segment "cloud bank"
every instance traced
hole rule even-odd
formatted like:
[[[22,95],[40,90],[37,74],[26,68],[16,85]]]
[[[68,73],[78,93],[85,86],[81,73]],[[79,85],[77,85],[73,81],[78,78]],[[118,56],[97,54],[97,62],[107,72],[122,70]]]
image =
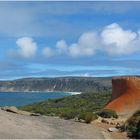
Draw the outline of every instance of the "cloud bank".
[[[94,56],[96,53],[100,52],[107,53],[107,55],[115,56],[126,55],[134,53],[138,51],[140,51],[140,45],[139,47],[140,41],[140,31],[134,32],[130,30],[126,30],[122,28],[119,24],[115,23],[105,26],[101,32],[97,32],[93,31],[84,33],[80,36],[77,42],[72,44],[68,45],[65,40],[61,40],[56,43],[56,49],[52,50],[56,54],[54,55],[65,54],[72,57],[90,56]],[[48,56],[48,55],[49,54],[45,55]]]
[[[0,20],[1,22],[0,31],[3,35],[14,36],[14,37],[26,35],[39,36],[48,36],[52,35],[52,36],[56,35],[56,32],[59,32],[59,36],[60,34],[64,34],[66,36],[67,33],[69,35],[69,33],[73,28],[72,24],[73,25],[75,23],[70,23],[71,25],[70,27],[68,23],[68,25],[63,23],[63,20],[60,20],[59,16],[68,16],[82,14],[88,14],[93,15],[98,14],[102,15],[119,14],[126,14],[129,12],[132,14],[140,12],[140,3],[138,2],[122,2],[117,1],[107,2],[93,2],[95,1],[87,2],[67,2],[65,1],[60,3],[56,2],[41,2],[43,1],[38,2],[34,1],[30,2],[29,1],[23,2],[12,2],[6,1],[0,3]],[[47,19],[47,23],[46,21],[39,20],[39,18],[45,15],[45,19]],[[74,31],[78,29],[74,26]],[[54,18],[53,19],[54,16],[59,18],[58,19]],[[9,15],[13,15],[10,18]],[[44,28],[45,25],[48,28]],[[63,32],[61,32],[62,30],[63,28]],[[78,27],[81,26],[80,24]],[[54,33],[52,31],[53,29]]]
[[[117,56],[128,55],[140,51],[140,45],[139,47],[140,41],[140,31],[134,32],[130,30],[123,29],[120,25],[116,23],[112,23],[112,24],[105,26],[100,32],[98,31],[91,31],[83,33],[79,38],[77,42],[71,44],[67,44],[66,40],[61,40],[57,41],[55,47],[48,47],[44,48],[42,52],[44,56],[49,57],[64,55],[71,57],[77,58],[78,57],[89,57],[93,56],[98,53],[104,53],[110,56]],[[16,42],[19,48],[19,52],[23,57],[28,58],[34,56],[37,50],[37,46],[35,42],[31,38],[25,37],[21,38],[19,38]]]

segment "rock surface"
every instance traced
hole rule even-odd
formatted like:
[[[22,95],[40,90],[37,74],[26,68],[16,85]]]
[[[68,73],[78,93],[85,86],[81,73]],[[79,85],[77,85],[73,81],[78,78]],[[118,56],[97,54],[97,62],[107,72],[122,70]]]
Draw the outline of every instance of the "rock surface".
[[[120,131],[116,128],[112,127],[107,129],[109,130],[107,131],[112,132],[116,132]]]
[[[6,107],[1,107],[1,111],[2,110],[13,113],[24,115],[35,116],[39,116],[41,114],[33,113],[32,113],[25,111],[20,110],[14,106],[4,106]]]
[[[127,116],[127,117],[132,115],[134,112],[140,108],[140,78],[134,77],[120,77],[112,79],[112,94],[111,101],[107,104],[105,108],[111,109],[115,110],[118,114],[119,115],[123,117]]]
[[[31,116],[18,114],[5,111],[0,109],[0,139],[94,139],[92,138],[97,139],[109,138],[107,134],[103,134],[102,131],[104,131],[100,128],[92,124],[87,124],[75,122],[71,120],[65,120],[53,117],[43,116]]]

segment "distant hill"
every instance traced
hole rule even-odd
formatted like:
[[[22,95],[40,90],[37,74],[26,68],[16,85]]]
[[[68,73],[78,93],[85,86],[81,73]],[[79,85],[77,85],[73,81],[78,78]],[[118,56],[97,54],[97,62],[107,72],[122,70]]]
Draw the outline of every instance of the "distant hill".
[[[60,77],[56,78],[27,78],[10,81],[0,81],[0,91],[9,92],[19,91],[20,92],[37,91],[43,91],[41,92],[50,91],[61,91],[78,92],[85,92],[89,91],[96,92],[102,91],[101,92],[107,91],[111,91],[111,77],[105,78],[99,77],[101,78],[89,77]]]

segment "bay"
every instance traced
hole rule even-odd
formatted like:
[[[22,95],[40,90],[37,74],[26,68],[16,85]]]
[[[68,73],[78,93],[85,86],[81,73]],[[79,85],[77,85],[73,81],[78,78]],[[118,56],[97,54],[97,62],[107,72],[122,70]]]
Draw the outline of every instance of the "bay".
[[[71,93],[67,92],[0,92],[0,106],[21,106],[37,102],[43,101],[48,99],[52,99],[64,97],[72,95]]]

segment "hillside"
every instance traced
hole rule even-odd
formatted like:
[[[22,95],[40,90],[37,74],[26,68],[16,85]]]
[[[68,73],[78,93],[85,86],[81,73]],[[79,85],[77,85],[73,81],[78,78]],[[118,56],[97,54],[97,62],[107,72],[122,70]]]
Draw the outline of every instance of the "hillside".
[[[42,102],[36,103],[33,104],[20,107],[18,108],[20,109],[32,112],[39,113],[45,115],[58,116],[64,117],[67,119],[71,119],[76,117],[84,113],[89,112],[94,112],[98,111],[105,106],[106,103],[110,100],[111,94],[112,93],[101,93],[87,92],[89,93],[84,93],[77,95],[75,95],[67,97],[63,97],[63,98],[47,100]],[[63,113],[63,116],[62,115]]]
[[[0,91],[3,91],[8,92],[8,91],[12,92],[17,91],[21,92],[36,91],[61,91],[78,92],[84,92],[91,91],[95,92],[102,91],[110,91],[111,89],[111,78],[102,78],[84,77],[59,77],[57,78],[27,78],[10,81],[0,81]]]

